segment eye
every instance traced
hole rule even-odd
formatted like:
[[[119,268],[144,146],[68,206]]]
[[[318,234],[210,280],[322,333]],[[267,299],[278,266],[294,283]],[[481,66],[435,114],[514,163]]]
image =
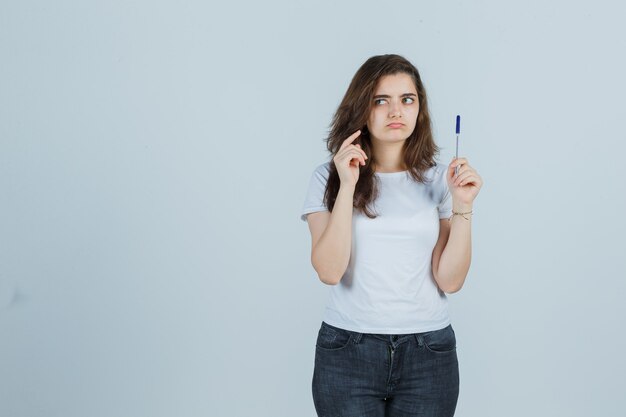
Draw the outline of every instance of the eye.
[[[407,104],[412,104],[415,100],[411,97],[405,97],[402,99],[406,100],[410,100],[411,101]],[[378,104],[379,101],[384,101],[386,100],[381,98],[379,99],[375,99],[374,102],[376,104]]]

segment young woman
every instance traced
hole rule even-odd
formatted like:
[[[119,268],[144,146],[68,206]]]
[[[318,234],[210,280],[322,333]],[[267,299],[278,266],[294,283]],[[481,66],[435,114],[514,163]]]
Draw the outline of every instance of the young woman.
[[[312,240],[311,262],[321,281],[331,286],[328,301],[317,339],[312,387],[314,404],[319,417],[454,416],[459,392],[459,374],[455,334],[448,314],[446,294],[460,291],[469,268],[471,256],[471,218],[473,201],[484,182],[466,158],[453,159],[447,166],[433,160],[440,151],[433,139],[425,89],[417,69],[402,56],[390,54],[371,57],[357,71],[334,117],[327,145],[333,159],[318,166],[312,174],[301,217],[308,222]]]

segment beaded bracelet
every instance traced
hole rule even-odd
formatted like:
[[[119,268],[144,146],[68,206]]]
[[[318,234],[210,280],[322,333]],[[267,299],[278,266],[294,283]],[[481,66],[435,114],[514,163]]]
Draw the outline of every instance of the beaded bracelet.
[[[451,221],[453,216],[456,215],[460,215],[467,220],[470,220],[463,215],[467,214],[473,214],[473,211],[465,212],[464,213],[458,212],[454,212],[453,210],[453,214],[448,218],[448,221]]]

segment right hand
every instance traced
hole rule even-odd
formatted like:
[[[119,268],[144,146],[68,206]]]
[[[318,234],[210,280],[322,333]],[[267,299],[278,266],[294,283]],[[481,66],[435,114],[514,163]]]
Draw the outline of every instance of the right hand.
[[[360,165],[366,165],[365,161],[368,157],[359,144],[353,145],[352,142],[361,135],[361,130],[358,130],[347,138],[344,141],[334,157],[333,160],[335,164],[341,181],[341,185],[347,185],[353,187],[355,187],[359,177],[360,169]]]

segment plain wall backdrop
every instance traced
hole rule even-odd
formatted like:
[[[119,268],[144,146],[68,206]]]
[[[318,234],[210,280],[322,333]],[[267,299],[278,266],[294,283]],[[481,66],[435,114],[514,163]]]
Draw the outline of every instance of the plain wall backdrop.
[[[329,287],[319,281],[310,263],[310,233],[299,217],[312,169],[329,159],[324,142],[332,117],[355,71],[370,56],[388,53],[402,54],[419,68],[428,94],[441,162],[449,163],[455,148],[454,119],[461,114],[460,152],[485,180],[474,205],[472,264],[463,290],[450,296],[450,313],[457,337],[461,384],[456,416],[617,416],[623,412],[626,337],[624,333],[626,282],[624,181],[626,61],[620,47],[626,37],[622,2],[523,1],[415,2],[348,1],[297,2],[27,1],[2,2],[0,9],[0,415],[4,417],[197,416],[315,416],[311,393],[315,343]]]

